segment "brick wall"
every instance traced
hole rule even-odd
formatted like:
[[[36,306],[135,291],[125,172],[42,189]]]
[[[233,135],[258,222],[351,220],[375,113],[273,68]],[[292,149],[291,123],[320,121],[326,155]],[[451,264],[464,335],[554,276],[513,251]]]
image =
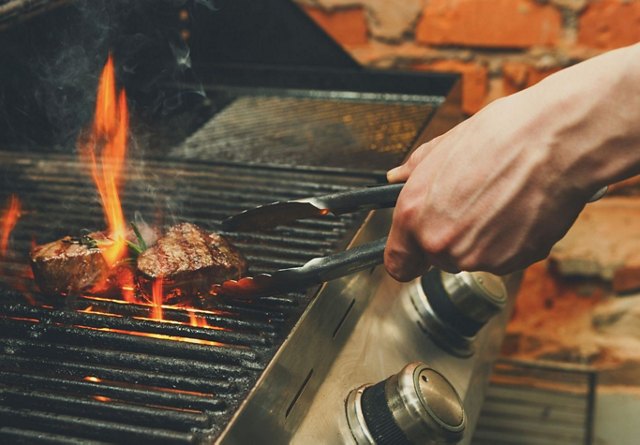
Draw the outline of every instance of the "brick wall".
[[[386,68],[412,69],[460,72],[463,77],[463,93],[464,111],[471,114],[493,99],[531,85],[557,70],[607,50],[640,41],[640,0],[295,0],[330,34],[364,65]]]

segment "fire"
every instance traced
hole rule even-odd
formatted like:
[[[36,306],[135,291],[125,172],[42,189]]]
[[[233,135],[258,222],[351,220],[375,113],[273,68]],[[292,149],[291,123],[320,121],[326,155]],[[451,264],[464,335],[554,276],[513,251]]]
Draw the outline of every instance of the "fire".
[[[123,268],[119,275],[119,281],[121,292],[122,297],[125,301],[133,303],[136,302],[135,287],[135,278],[133,272],[129,269]]]
[[[151,317],[152,319],[161,320],[163,319],[162,305],[163,299],[163,278],[159,277],[153,282],[152,287],[152,304]]]
[[[90,132],[80,143],[79,151],[85,160],[89,163],[92,176],[101,198],[103,208],[108,225],[109,237],[114,242],[102,249],[105,260],[109,266],[113,266],[116,262],[126,255],[127,250],[126,239],[126,223],[120,200],[119,189],[121,184],[127,148],[128,124],[129,119],[125,91],[121,90],[117,93],[113,60],[110,55],[100,77],[97,95],[94,121]]]
[[[2,220],[2,223],[0,231],[0,257],[5,257],[8,250],[9,238],[11,233],[18,221],[21,215],[21,204],[16,195],[11,195],[8,202],[7,208],[4,213]]]
[[[190,320],[189,324],[192,326],[197,327],[209,327],[206,318],[202,316],[196,315],[193,310],[188,310]]]
[[[96,383],[100,383],[103,381],[99,378],[94,376],[85,376],[83,380],[90,382]]]

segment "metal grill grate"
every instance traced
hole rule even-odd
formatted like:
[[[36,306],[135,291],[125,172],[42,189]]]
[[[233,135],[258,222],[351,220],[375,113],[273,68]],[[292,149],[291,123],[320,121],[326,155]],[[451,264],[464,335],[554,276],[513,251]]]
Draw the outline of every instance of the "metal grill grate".
[[[596,371],[588,367],[538,362],[527,362],[511,360],[502,360],[495,366],[492,380],[488,389],[472,442],[473,445],[543,445],[552,444],[591,445],[593,441],[593,421],[597,376]]]
[[[245,95],[240,96],[172,152],[179,157],[254,162],[315,165],[360,168],[365,160],[367,168],[386,169],[401,162],[407,150],[442,100],[440,97],[424,96],[419,104],[407,100],[403,102],[371,101],[361,94],[339,101],[334,98],[321,96],[320,92],[306,91],[306,97]]]
[[[49,298],[39,295],[28,276],[28,252],[33,239],[41,243],[86,229],[103,229],[102,213],[93,187],[76,158],[64,155],[35,155],[0,152],[1,203],[11,194],[17,194],[23,203],[23,215],[11,235],[11,252],[0,263],[0,440],[5,442],[68,443],[152,441],[156,443],[209,443],[221,430],[264,369],[314,293],[288,294],[242,302],[219,298],[205,298],[195,302],[195,307],[163,307],[164,322],[151,319],[149,305],[93,296],[66,298]],[[222,217],[260,203],[337,191],[381,181],[380,174],[301,168],[289,168],[201,162],[149,161],[131,163],[123,199],[125,212],[131,220],[137,211],[146,221],[165,226],[182,220],[193,222],[215,232]],[[227,234],[248,257],[252,274],[298,264],[317,256],[343,248],[362,221],[363,215],[353,215],[325,221],[301,221],[268,233]]]

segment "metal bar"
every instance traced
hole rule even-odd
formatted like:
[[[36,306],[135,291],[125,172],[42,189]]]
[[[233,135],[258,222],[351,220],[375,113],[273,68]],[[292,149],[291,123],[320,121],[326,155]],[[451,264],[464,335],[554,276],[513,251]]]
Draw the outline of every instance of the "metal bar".
[[[152,372],[154,371],[167,374],[187,375],[194,378],[226,379],[231,383],[239,384],[253,376],[256,372],[239,365],[224,363],[218,360],[212,355],[208,361],[194,359],[186,360],[180,357],[170,357],[123,350],[113,350],[101,348],[95,348],[90,345],[86,347],[43,342],[37,339],[24,340],[16,339],[0,338],[0,345],[10,354],[36,358],[58,359],[62,357],[72,357],[88,366],[96,365],[113,366]]]
[[[199,344],[189,343],[148,336],[138,336],[128,333],[78,327],[61,326],[27,323],[23,320],[0,319],[0,332],[7,338],[37,338],[41,341],[45,341],[54,343],[63,342],[74,345],[98,347],[103,347],[128,351],[163,355],[190,360],[216,360],[221,363],[238,364],[251,369],[260,369],[259,356],[256,351],[223,347],[214,347],[210,344]]]
[[[596,396],[596,391],[598,379],[598,373],[594,370],[588,374],[588,384],[587,403],[585,421],[585,437],[584,441],[585,445],[592,445],[594,441],[595,416]]]
[[[58,378],[89,379],[111,382],[115,384],[126,384],[158,388],[168,388],[172,390],[193,391],[204,393],[211,393],[220,396],[227,394],[232,394],[239,391],[239,386],[236,381],[224,380],[217,378],[200,378],[175,374],[168,374],[157,371],[141,371],[137,369],[126,369],[104,366],[98,363],[73,362],[72,357],[66,357],[60,360],[54,360],[41,357],[18,357],[14,355],[0,354],[1,363],[0,369],[7,371],[18,373],[44,374]]]
[[[106,442],[101,441],[75,438],[66,436],[27,429],[16,428],[8,426],[3,426],[0,430],[0,443],[15,444],[46,445],[104,445]]]
[[[0,371],[0,383],[16,388],[22,388],[26,389],[35,388],[42,390],[62,392],[82,397],[104,397],[121,401],[141,404],[149,406],[159,406],[178,409],[187,409],[201,411],[220,411],[226,408],[226,404],[222,399],[210,394],[203,393],[196,395],[165,390],[161,388],[156,389],[138,388],[131,386],[119,386],[105,382],[97,383],[89,381],[77,381],[48,376],[30,375],[22,373],[16,373]]]
[[[177,432],[165,430],[158,428],[149,428],[134,426],[126,424],[92,419],[88,419],[58,414],[45,413],[33,410],[16,410],[0,406],[0,419],[4,425],[11,426],[17,429],[24,427],[30,430],[37,426],[41,430],[80,439],[85,438],[108,442],[116,440],[121,442],[132,443],[139,441],[149,441],[155,444],[193,444],[197,437],[191,432]]]
[[[183,324],[164,323],[153,320],[144,320],[113,316],[106,316],[87,312],[47,310],[20,305],[15,305],[8,307],[0,307],[0,311],[4,316],[24,318],[36,318],[46,325],[80,325],[88,327],[133,331],[154,334],[159,334],[192,339],[199,339],[222,343],[227,347],[241,346],[270,346],[271,342],[268,336],[257,335],[248,333],[238,333],[221,328],[217,329],[215,325],[207,328],[196,327]]]
[[[35,409],[45,412],[55,412],[68,415],[112,421],[121,421],[125,423],[171,430],[187,432],[194,428],[206,429],[211,427],[211,418],[208,414],[200,412],[182,411],[121,403],[116,401],[106,402],[90,398],[83,398],[73,397],[66,394],[56,394],[51,392],[33,391],[24,391],[13,388],[0,388],[0,396],[4,405],[16,409]]]

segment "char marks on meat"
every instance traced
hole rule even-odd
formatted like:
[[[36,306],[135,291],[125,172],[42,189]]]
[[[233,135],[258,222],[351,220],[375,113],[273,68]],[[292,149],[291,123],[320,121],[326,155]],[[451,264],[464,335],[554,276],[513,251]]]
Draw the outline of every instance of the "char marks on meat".
[[[204,290],[214,283],[219,283],[228,279],[236,279],[246,274],[247,268],[247,262],[237,249],[229,241],[219,234],[209,233],[190,223],[181,223],[170,228],[163,237],[159,238],[154,246],[149,248],[138,257],[137,264],[138,270],[146,279],[156,279],[161,277],[172,282],[175,287],[182,288],[188,291],[192,289]]]
[[[49,294],[67,294],[74,293],[91,286],[103,276],[108,271],[108,267],[99,248],[79,241],[78,239],[69,236],[47,244],[36,246],[31,253],[31,264],[35,280],[42,292]],[[84,238],[92,240],[108,240],[103,233],[95,232]]]
[[[156,243],[139,255],[137,261],[137,268],[126,261],[110,270],[105,261],[100,246],[110,243],[109,239],[103,232],[96,232],[81,238],[75,238],[68,236],[53,242],[35,247],[31,253],[31,264],[36,282],[44,294],[63,295],[75,294],[89,289],[93,292],[110,292],[122,288],[117,278],[125,272],[136,275],[143,294],[150,294],[150,284],[156,279],[163,277],[165,291],[180,291],[175,295],[187,295],[200,292],[206,292],[212,284],[219,283],[228,279],[236,279],[246,274],[247,262],[237,249],[221,235],[207,232],[191,223],[181,223],[168,229],[165,235],[156,240],[157,236],[153,231],[143,236],[148,244]],[[132,230],[127,236],[129,241],[136,240]],[[95,287],[100,283],[99,289]]]

